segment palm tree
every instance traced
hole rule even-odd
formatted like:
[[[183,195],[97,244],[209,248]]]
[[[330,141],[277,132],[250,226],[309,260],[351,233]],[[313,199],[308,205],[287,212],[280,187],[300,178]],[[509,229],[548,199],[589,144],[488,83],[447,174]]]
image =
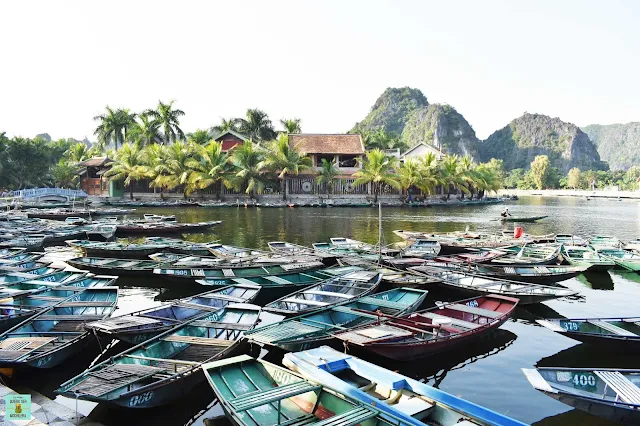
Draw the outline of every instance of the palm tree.
[[[160,195],[161,199],[164,199],[164,190],[166,186],[166,181],[165,176],[169,174],[167,148],[166,146],[154,143],[145,147],[143,153],[144,170],[145,174],[150,180],[150,187],[155,188],[160,188]]]
[[[195,147],[196,151],[196,155],[187,162],[187,166],[191,168],[192,170],[189,180],[191,186],[197,189],[205,189],[215,184],[216,186],[216,199],[220,199],[221,185],[223,184],[228,188],[232,186],[230,180],[233,170],[233,166],[229,159],[229,154],[222,151],[222,142],[211,141],[208,145],[204,146],[199,145]]]
[[[96,116],[93,119],[100,122],[98,126],[94,131],[94,135],[98,136],[99,143],[103,146],[112,143],[113,141],[116,151],[119,143],[124,143],[128,129],[135,123],[136,113],[130,113],[128,109],[122,109],[114,110],[107,105],[106,109],[108,113]]]
[[[183,190],[183,194],[184,198],[197,188],[188,181],[192,171],[188,164],[192,157],[194,150],[194,144],[188,142],[178,141],[166,147],[166,174],[160,175],[157,179],[160,185],[172,190],[180,185]]]
[[[460,179],[464,182],[463,185],[467,190],[467,191],[473,199],[474,186],[476,177],[474,171],[475,166],[471,157],[467,155],[459,159],[458,166],[458,172]],[[462,192],[462,198],[464,198],[464,192]]]
[[[142,114],[138,117],[141,121],[136,121],[129,132],[129,140],[141,146],[148,146],[155,143],[162,143],[162,135],[160,131],[160,122],[152,118],[147,114]]]
[[[170,143],[180,139],[185,139],[185,135],[179,126],[179,117],[186,115],[181,109],[173,109],[174,100],[166,104],[160,101],[159,102],[156,110],[148,110],[144,113],[158,121],[163,130],[165,143]]]
[[[210,134],[208,130],[197,129],[196,131],[188,135],[188,140],[194,143],[195,144],[203,146],[208,144],[212,139]]]
[[[271,170],[280,172],[278,177],[281,181],[281,189],[284,201],[288,191],[288,181],[287,177],[291,174],[298,175],[300,171],[309,170],[312,166],[312,160],[304,152],[300,152],[297,146],[290,146],[288,134],[280,134],[277,140],[270,142],[267,148],[267,153],[265,161],[265,166]]]
[[[53,167],[51,172],[52,178],[56,186],[62,188],[73,188],[77,187],[77,183],[78,177],[76,163],[70,160],[60,159],[60,161]]]
[[[400,184],[403,190],[408,194],[408,190],[413,186],[417,186],[421,179],[421,165],[416,159],[412,158],[406,158],[404,162],[400,167],[398,171],[398,176]]]
[[[378,148],[367,153],[366,160],[362,168],[352,175],[356,178],[353,185],[358,185],[372,183],[374,194],[374,202],[377,202],[382,185],[385,184],[398,188],[402,187],[400,183],[397,179],[395,169],[397,161],[396,159],[385,154]]]
[[[321,185],[324,184],[328,195],[333,192],[332,190],[335,179],[340,173],[338,169],[335,164],[335,160],[329,161],[323,157],[321,165],[318,176],[316,178],[316,183]]]
[[[142,153],[139,147],[134,144],[125,143],[116,153],[114,161],[111,164],[111,168],[104,175],[111,178],[111,180],[124,180],[124,185],[130,188],[130,198],[133,199],[133,187],[132,182],[147,177],[146,170],[144,166]]]
[[[271,121],[265,112],[258,109],[248,109],[246,113],[246,119],[242,118],[238,119],[238,131],[243,134],[254,140],[260,141],[267,140],[271,140],[275,138],[276,134]]]
[[[240,145],[236,146],[232,151],[231,160],[236,169],[231,181],[234,188],[239,191],[245,188],[245,191],[253,200],[255,193],[261,193],[264,188],[266,181],[264,176],[266,172],[265,167],[265,157],[263,149],[249,140]]]
[[[218,125],[212,127],[211,130],[212,134],[219,135],[225,132],[230,131],[238,131],[238,119],[236,118],[224,119],[226,118],[221,118],[221,123]]]
[[[418,159],[420,174],[419,179],[416,185],[425,195],[433,194],[437,186],[441,184],[437,158],[431,151]]]
[[[292,119],[281,119],[280,122],[284,129],[284,133],[290,134],[301,133],[301,119],[299,118],[294,118]]]
[[[460,173],[459,162],[459,157],[456,155],[447,155],[440,164],[440,171],[442,185],[446,188],[447,194],[447,200],[449,199],[452,190],[460,190],[463,192],[469,192],[465,185],[465,180]]]
[[[486,191],[498,191],[502,186],[502,182],[500,177],[496,170],[487,164],[484,163],[477,166],[474,171],[474,184],[478,191],[478,198],[481,199]]]
[[[79,163],[89,158],[89,151],[86,144],[82,142],[78,142],[70,146],[65,154],[68,159],[70,163],[75,164]]]

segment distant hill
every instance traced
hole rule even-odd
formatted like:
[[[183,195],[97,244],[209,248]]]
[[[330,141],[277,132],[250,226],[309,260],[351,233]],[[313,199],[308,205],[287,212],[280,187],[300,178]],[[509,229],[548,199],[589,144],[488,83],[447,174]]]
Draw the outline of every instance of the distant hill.
[[[402,88],[388,88],[377,99],[368,115],[360,122],[355,125],[349,133],[361,133],[368,130],[374,130],[382,128],[387,132],[397,135],[401,134],[405,124],[408,114],[417,109],[428,105],[427,99],[420,90],[406,87]]]
[[[582,129],[596,145],[602,159],[608,162],[612,170],[623,170],[635,165],[640,165],[640,122],[631,122],[626,124],[598,125],[596,124],[582,127]]]
[[[514,120],[502,129],[495,132],[486,140],[481,143],[478,150],[481,161],[486,161],[493,157],[503,159],[506,169],[527,168],[537,155],[547,155],[551,161],[552,165],[565,173],[574,166],[583,170],[596,169],[606,169],[606,165],[601,160],[595,145],[583,131],[575,125],[546,115],[525,113],[524,115]]]
[[[450,105],[436,104],[432,104],[428,106],[419,108],[409,113],[402,134],[402,138],[410,147],[422,142],[436,146],[446,153],[453,154],[476,156],[476,151],[479,141],[473,129],[466,119]]]

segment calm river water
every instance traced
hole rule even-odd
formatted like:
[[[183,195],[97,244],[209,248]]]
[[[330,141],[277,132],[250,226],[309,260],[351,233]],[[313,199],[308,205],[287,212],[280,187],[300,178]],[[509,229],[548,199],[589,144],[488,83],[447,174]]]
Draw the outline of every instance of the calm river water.
[[[640,275],[624,273],[606,273],[580,277],[562,283],[581,293],[581,297],[571,300],[560,300],[523,308],[492,337],[458,352],[442,357],[409,364],[390,363],[382,360],[374,360],[388,367],[525,422],[540,425],[614,425],[604,420],[571,408],[536,391],[531,387],[519,369],[536,365],[551,366],[639,368],[634,358],[602,348],[599,352],[538,326],[533,320],[545,316],[624,316],[639,315]],[[336,236],[343,236],[374,243],[378,240],[378,213],[376,208],[297,208],[293,209],[247,208],[142,209],[136,213],[176,214],[179,221],[223,220],[223,224],[207,234],[191,234],[185,238],[195,241],[219,240],[228,244],[266,249],[267,241],[284,240],[306,245]],[[530,234],[573,233],[583,235],[610,234],[624,240],[640,237],[640,203],[635,201],[597,200],[532,197],[508,203],[513,216],[550,216],[539,223],[523,225]],[[495,220],[504,205],[471,207],[403,208],[383,208],[383,225],[386,244],[401,240],[391,232],[398,229],[444,232],[468,229],[492,232],[504,229],[501,223]],[[206,385],[193,390],[192,397],[171,406],[148,410],[129,410],[100,405],[93,410],[92,417],[107,425],[163,425],[202,424],[202,419],[222,413],[213,402],[213,394]],[[15,378],[51,397],[58,384],[82,371],[99,351],[88,353],[73,363],[49,372],[20,376]],[[127,287],[122,292],[119,314],[149,307],[163,299],[187,295],[178,291],[156,288],[153,281],[139,283],[140,287]],[[449,296],[432,291],[427,301],[441,300]],[[272,362],[280,362],[282,353],[274,352],[265,355]],[[80,412],[90,411],[92,406],[80,403]],[[64,401],[67,405],[74,406],[74,401]]]

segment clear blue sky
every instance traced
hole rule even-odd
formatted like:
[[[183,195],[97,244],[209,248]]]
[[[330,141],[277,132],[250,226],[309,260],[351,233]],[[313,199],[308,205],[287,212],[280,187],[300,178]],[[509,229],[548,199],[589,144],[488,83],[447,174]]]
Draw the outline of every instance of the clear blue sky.
[[[107,105],[139,111],[155,105],[159,99],[172,100],[187,113],[181,124],[186,132],[216,124],[220,117],[240,116],[249,107],[263,108],[275,122],[284,117],[301,117],[305,132],[345,132],[366,115],[374,101],[386,87],[410,86],[421,89],[430,102],[449,103],[465,116],[482,139],[526,111],[556,116],[579,125],[640,121],[640,1],[327,1],[7,1],[0,3],[0,129],[11,135],[33,136],[44,131],[55,137],[93,138],[94,117]]]

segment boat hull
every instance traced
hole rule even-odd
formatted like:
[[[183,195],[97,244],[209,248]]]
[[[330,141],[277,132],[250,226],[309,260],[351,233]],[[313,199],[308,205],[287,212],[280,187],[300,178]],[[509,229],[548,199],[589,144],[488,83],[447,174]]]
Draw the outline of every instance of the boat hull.
[[[436,284],[443,289],[454,290],[464,295],[471,297],[490,295],[500,295],[519,299],[519,305],[535,304],[549,300],[557,299],[565,296],[561,296],[549,294],[522,294],[518,293],[496,292],[484,291],[456,286],[448,285],[444,281]]]
[[[595,399],[587,398],[582,398],[572,395],[564,393],[560,393],[546,392],[541,390],[542,393],[565,404],[599,417],[613,421],[632,425],[636,425],[640,424],[640,411],[622,408],[611,403]]]
[[[556,331],[556,332],[574,340],[591,345],[606,345],[607,350],[612,350],[622,352],[629,352],[640,353],[640,336],[637,338],[632,338],[620,336],[606,335],[602,335],[590,333],[585,333],[566,331]]]
[[[27,368],[44,369],[49,369],[57,366],[61,364],[71,357],[78,353],[91,343],[94,341],[91,335],[86,331],[83,335],[54,351],[47,352],[38,357],[30,358],[28,362],[12,361],[0,361],[0,368],[10,368],[23,369]]]

